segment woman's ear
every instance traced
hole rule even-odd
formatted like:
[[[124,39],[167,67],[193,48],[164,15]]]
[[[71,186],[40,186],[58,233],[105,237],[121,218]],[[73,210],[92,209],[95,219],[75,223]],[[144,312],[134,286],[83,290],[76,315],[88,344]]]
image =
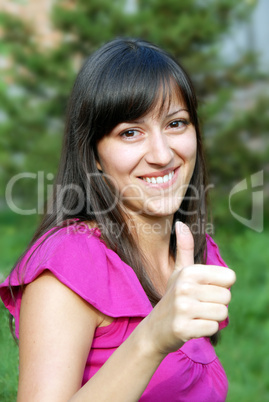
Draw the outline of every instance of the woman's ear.
[[[97,168],[100,173],[103,173],[102,168],[99,161],[96,159],[96,164]]]

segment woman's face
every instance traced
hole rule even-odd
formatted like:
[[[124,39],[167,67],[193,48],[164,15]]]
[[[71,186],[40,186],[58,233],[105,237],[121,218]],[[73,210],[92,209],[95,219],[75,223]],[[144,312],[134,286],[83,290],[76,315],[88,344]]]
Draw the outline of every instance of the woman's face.
[[[185,194],[195,166],[197,145],[195,128],[190,122],[188,112],[184,104],[177,98],[173,98],[168,109],[164,107],[161,113],[158,103],[154,109],[143,117],[131,122],[124,122],[117,125],[108,135],[103,137],[97,145],[99,160],[96,166],[111,178],[118,191],[121,203],[128,210],[140,214],[160,217],[173,215],[180,206]]]

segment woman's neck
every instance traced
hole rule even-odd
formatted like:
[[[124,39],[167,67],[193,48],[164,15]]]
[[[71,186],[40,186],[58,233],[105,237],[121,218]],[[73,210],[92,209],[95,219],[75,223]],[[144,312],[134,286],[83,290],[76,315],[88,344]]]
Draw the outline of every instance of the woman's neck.
[[[170,254],[170,239],[173,220],[173,216],[169,217],[150,217],[139,215],[133,215],[128,221],[129,229],[137,239],[139,247],[146,261],[147,265],[146,269],[151,278],[155,278],[158,283],[163,283],[165,285],[173,270],[174,263],[173,258]]]

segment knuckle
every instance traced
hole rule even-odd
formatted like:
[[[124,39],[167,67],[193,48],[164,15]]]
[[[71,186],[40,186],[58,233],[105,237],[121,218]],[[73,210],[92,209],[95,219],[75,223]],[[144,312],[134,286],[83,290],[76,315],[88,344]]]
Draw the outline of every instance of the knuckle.
[[[184,280],[185,281],[180,281],[177,285],[176,291],[178,296],[183,295],[187,295],[192,294],[193,290],[193,286],[194,287],[192,283],[188,281]]]
[[[182,297],[178,299],[177,304],[177,313],[183,315],[190,315],[190,314],[192,310],[192,303],[189,299],[185,297]]]
[[[186,282],[191,283],[189,282],[195,283],[199,282],[199,281],[201,274],[201,269],[198,268],[200,267],[196,264],[197,265],[193,265],[183,268],[180,273],[179,280],[183,282]]]
[[[192,266],[187,266],[189,267],[184,267],[181,271],[181,278],[186,280],[192,276]]]

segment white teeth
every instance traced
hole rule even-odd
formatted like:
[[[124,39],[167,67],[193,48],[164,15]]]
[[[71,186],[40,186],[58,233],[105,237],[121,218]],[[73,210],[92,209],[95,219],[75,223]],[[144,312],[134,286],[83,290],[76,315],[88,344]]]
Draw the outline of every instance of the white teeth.
[[[168,181],[169,179],[169,175],[165,175],[163,179],[163,181],[164,183]]]
[[[166,175],[162,177],[161,176],[157,177],[144,177],[143,180],[149,182],[147,183],[156,184],[156,183],[159,184],[165,183],[169,181],[173,178],[174,174],[174,170],[171,174],[170,172],[169,175]]]

